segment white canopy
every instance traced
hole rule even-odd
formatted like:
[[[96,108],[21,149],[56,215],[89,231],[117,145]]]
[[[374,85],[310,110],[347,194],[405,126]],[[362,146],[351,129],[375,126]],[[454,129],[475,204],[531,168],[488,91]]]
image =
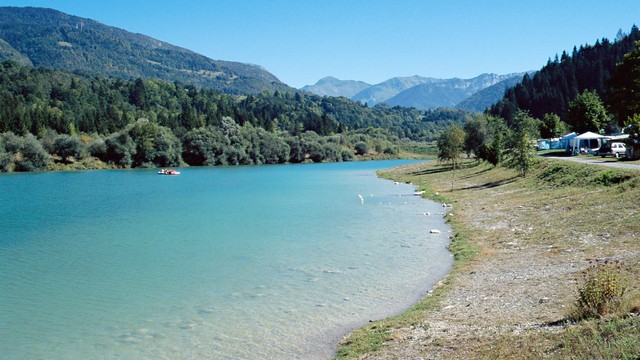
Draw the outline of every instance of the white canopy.
[[[605,136],[591,132],[586,132],[570,139],[570,146],[572,150],[572,154],[576,155],[582,152],[585,153],[592,149],[596,149],[600,147],[601,143],[600,139],[607,138]],[[591,140],[596,140],[595,142]]]
[[[586,132],[582,134],[581,134],[574,138],[581,139],[596,139],[605,138],[605,136],[591,132]]]

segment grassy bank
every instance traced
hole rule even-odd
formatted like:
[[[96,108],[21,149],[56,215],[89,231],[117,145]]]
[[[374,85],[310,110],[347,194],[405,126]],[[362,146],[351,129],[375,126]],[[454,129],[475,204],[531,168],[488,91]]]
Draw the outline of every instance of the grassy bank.
[[[513,171],[468,161],[456,174],[453,192],[451,188],[452,172],[445,166],[434,163],[411,165],[383,172],[381,176],[418,185],[430,199],[453,204],[452,216],[446,217],[455,232],[450,248],[456,259],[453,270],[431,294],[403,314],[371,323],[343,340],[337,355],[339,359],[424,357],[431,358],[522,358],[557,357],[636,358],[640,353],[640,322],[637,290],[640,286],[640,172],[623,170],[545,159],[524,179]],[[620,285],[625,287],[624,302],[600,316],[579,320],[573,319],[583,275],[595,258],[617,261]]]

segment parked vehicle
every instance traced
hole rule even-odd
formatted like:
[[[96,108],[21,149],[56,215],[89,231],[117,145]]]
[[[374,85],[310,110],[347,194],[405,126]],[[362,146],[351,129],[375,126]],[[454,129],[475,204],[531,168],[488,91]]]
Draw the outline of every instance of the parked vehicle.
[[[626,147],[624,143],[618,142],[611,142],[609,143],[605,143],[599,148],[598,154],[602,157],[609,156],[607,155],[612,155],[618,158],[621,156],[625,156],[626,152]]]

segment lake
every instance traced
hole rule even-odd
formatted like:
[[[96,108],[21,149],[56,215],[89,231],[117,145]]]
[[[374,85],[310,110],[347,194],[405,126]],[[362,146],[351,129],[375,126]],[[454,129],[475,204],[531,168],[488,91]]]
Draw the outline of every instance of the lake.
[[[448,271],[453,260],[447,250],[449,231],[443,221],[441,205],[413,196],[414,186],[376,178],[375,170],[409,163],[402,160],[342,163],[267,166],[183,168],[180,176],[158,176],[155,170],[137,170],[7,174],[0,176],[0,348],[4,359],[142,359],[331,358],[339,338],[361,324],[402,311],[420,298]],[[429,234],[432,228],[441,229],[442,235]]]

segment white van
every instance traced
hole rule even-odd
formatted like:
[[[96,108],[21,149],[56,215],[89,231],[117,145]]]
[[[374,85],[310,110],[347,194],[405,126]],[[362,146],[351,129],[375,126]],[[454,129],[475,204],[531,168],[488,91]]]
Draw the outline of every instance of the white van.
[[[600,148],[598,152],[600,156],[604,157],[608,155],[612,155],[618,158],[621,156],[625,156],[626,152],[626,147],[624,143],[620,142],[611,142],[609,143],[604,143]]]

